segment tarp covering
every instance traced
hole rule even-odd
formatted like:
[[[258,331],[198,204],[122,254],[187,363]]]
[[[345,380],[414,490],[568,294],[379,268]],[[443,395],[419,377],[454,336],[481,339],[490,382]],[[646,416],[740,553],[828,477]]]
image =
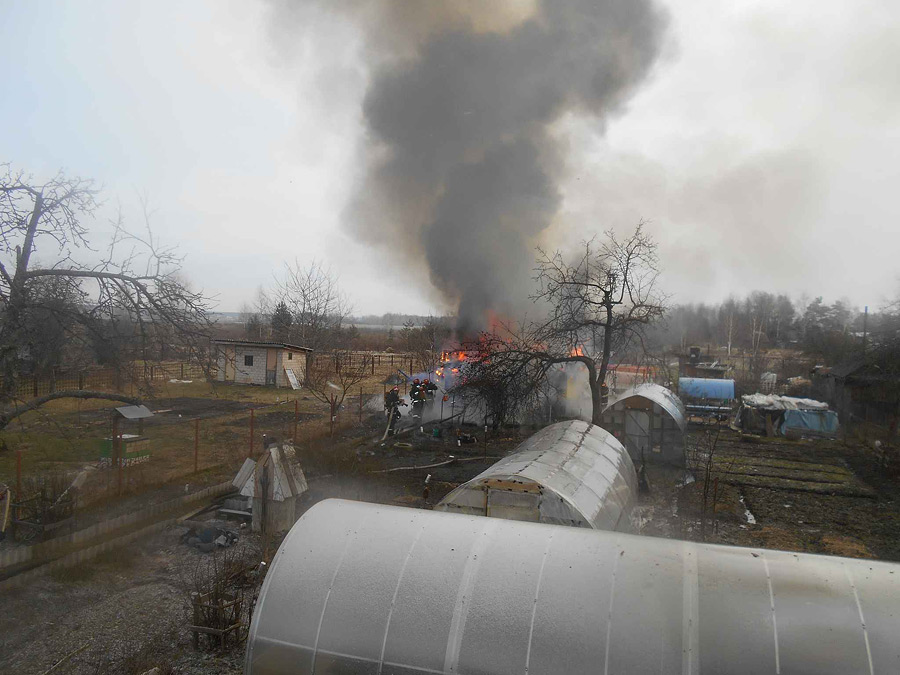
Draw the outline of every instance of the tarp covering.
[[[621,401],[637,396],[645,398],[657,404],[671,416],[682,432],[686,429],[687,423],[683,404],[673,392],[663,386],[653,383],[645,383],[624,391],[608,402],[605,412]]]
[[[263,584],[247,640],[246,675],[361,675],[416,675],[422,673],[498,675],[701,674],[813,673],[820,675],[897,672],[900,661],[900,566],[891,563],[708,544],[328,499],[314,506],[296,523],[278,550]]]
[[[791,430],[803,433],[825,436],[835,436],[839,426],[837,413],[827,410],[785,410],[781,427],[781,433],[785,434]]]
[[[574,420],[557,423],[544,428],[519,445],[515,451],[474,478],[453,490],[436,506],[436,510],[611,530],[631,530],[631,515],[637,489],[637,479],[632,461],[622,444],[606,430],[586,422]]]
[[[742,396],[742,402],[746,405],[753,407],[772,410],[828,410],[828,404],[811,399],[757,393]]]
[[[679,394],[682,398],[687,397],[695,399],[724,400],[732,400],[735,396],[735,387],[734,380],[726,379],[698,378],[687,378],[683,377],[679,379]]]

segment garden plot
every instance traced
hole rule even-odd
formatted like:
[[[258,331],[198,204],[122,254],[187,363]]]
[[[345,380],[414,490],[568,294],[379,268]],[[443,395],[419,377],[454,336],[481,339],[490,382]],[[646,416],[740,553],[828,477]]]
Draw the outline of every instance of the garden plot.
[[[720,440],[713,455],[710,470],[721,482],[734,485],[857,497],[875,497],[875,491],[856,476],[843,460],[824,441],[812,441],[800,443],[780,443],[772,442],[748,443],[737,440]],[[694,464],[706,463],[702,459]]]

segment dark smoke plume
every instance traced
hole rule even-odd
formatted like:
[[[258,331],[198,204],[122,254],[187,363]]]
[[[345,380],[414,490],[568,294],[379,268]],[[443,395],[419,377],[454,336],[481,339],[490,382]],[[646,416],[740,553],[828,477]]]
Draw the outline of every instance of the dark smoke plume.
[[[480,328],[489,309],[509,314],[528,294],[535,247],[562,202],[557,186],[563,170],[564,147],[554,135],[553,123],[566,113],[595,116],[599,125],[631,95],[656,60],[666,20],[652,0],[545,0],[535,3],[530,14],[505,24],[499,12],[521,11],[523,4],[469,3],[338,3],[342,10],[353,12],[379,35],[371,40],[371,61],[375,66],[364,102],[364,118],[369,134],[367,172],[346,219],[355,234],[406,256],[411,278],[417,271],[440,291],[447,304],[458,304],[462,329]]]

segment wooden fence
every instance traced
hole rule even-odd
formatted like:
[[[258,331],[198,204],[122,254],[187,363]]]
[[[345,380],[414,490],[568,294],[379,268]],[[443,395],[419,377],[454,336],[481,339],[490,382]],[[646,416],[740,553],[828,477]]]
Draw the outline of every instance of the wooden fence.
[[[79,370],[53,370],[49,374],[25,376],[19,379],[16,389],[16,395],[19,400],[25,401],[59,391],[68,390],[124,391],[131,382],[166,381],[173,379],[190,380],[207,378],[207,373],[203,366],[197,363],[173,362],[174,363],[134,364],[129,368],[123,369],[96,367]],[[215,367],[210,374],[215,375]]]
[[[234,490],[231,481],[227,481],[174,499],[161,502],[115,518],[109,519],[67,535],[33,545],[16,547],[0,553],[0,574],[26,564],[38,561],[52,560],[71,550],[80,548],[82,544],[93,540],[102,539],[118,531],[127,529],[136,524],[154,520],[189,504],[226,493]],[[77,551],[64,556],[71,559],[73,564],[87,559],[83,551]],[[96,550],[95,555],[108,549],[95,546]],[[7,582],[3,581],[0,588],[6,587]]]

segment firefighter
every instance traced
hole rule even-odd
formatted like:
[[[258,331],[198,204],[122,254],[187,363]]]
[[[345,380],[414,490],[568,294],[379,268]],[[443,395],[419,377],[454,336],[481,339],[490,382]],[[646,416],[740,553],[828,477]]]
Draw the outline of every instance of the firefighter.
[[[386,412],[392,409],[400,404],[399,386],[395,386],[384,394],[384,407]]]
[[[422,388],[424,392],[426,400],[426,404],[429,409],[432,407],[435,400],[435,393],[438,389],[437,385],[432,382],[427,378],[425,378],[422,384]]]
[[[387,434],[392,435],[395,433],[395,426],[396,422],[401,416],[398,406],[406,406],[406,403],[401,399],[398,386],[394,386],[390,391],[385,394],[384,398],[385,414],[389,417]]]
[[[419,378],[414,378],[410,386],[409,391],[410,400],[415,402],[415,394],[422,386],[420,382]]]
[[[413,417],[421,418],[423,414],[426,400],[426,396],[424,388],[420,384],[410,391],[410,396],[412,403],[412,411]]]

